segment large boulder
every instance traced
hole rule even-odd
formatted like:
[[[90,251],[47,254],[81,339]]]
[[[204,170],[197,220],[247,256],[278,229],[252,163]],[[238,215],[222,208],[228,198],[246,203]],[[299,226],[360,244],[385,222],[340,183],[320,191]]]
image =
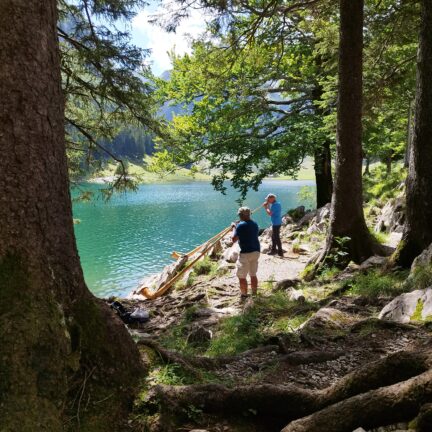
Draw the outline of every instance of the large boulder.
[[[405,219],[405,199],[403,195],[397,197],[389,200],[382,210],[379,216],[375,225],[375,232],[402,232],[404,227]]]
[[[348,315],[341,311],[330,307],[325,307],[318,310],[315,314],[299,327],[301,337],[307,340],[321,340],[337,338],[343,335],[344,331],[344,325],[350,322],[350,319]]]
[[[240,248],[238,242],[237,242],[223,252],[223,259],[228,262],[233,263],[235,263],[238,259],[240,252]]]
[[[432,265],[432,243],[431,243],[428,248],[427,248],[417,257],[415,259],[412,264],[411,269],[411,271],[413,271],[417,268]]]
[[[426,321],[432,319],[432,287],[424,289],[412,291],[401,295],[397,297],[384,307],[380,313],[378,318],[402,323],[408,323],[411,321]]]

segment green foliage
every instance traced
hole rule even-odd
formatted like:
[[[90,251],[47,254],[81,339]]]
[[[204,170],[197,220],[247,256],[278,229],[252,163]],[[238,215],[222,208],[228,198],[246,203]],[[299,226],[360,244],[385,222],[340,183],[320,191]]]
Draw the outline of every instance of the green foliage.
[[[316,207],[316,199],[315,188],[314,188],[310,186],[303,186],[297,194],[299,200],[301,204],[305,206],[305,208],[310,209],[312,209]]]
[[[219,329],[210,343],[208,354],[213,356],[228,355],[233,355],[245,351],[258,345],[263,341],[263,335],[260,329],[259,314],[255,311],[250,311],[239,315],[227,318],[222,321]]]
[[[149,52],[130,44],[130,29],[123,24],[133,18],[138,10],[147,4],[142,0],[76,0],[60,0],[58,4],[59,14],[58,30],[60,45],[62,81],[65,98],[66,138],[70,177],[74,184],[87,174],[99,170],[107,158],[118,161],[124,154],[121,141],[125,139],[125,130],[130,135],[139,131],[143,134],[149,136],[155,133],[162,133],[156,115],[156,101],[153,95],[154,89],[150,82],[152,76],[144,61]],[[133,188],[124,171],[120,169],[116,179],[108,188],[122,190]],[[144,140],[129,142],[132,146],[129,153],[133,159],[146,153],[142,145]],[[107,192],[106,197],[111,196],[112,192]]]
[[[389,235],[388,233],[382,232],[377,232],[373,229],[370,228],[369,230],[370,234],[375,240],[377,243],[384,244],[388,241]]]
[[[167,176],[174,173],[178,168],[174,162],[173,157],[167,150],[163,150],[154,154],[152,159],[148,166],[147,165],[147,170],[158,175],[162,179]]]
[[[255,299],[253,306],[241,315],[226,318],[222,321],[211,342],[207,352],[210,355],[216,356],[225,355],[231,355],[256,347],[268,337],[278,332],[292,332],[292,330],[306,320],[316,308],[316,305],[308,302],[300,303],[290,300],[285,292],[277,292],[267,296],[260,296]]]
[[[407,281],[407,287],[409,290],[420,289],[424,289],[432,286],[432,265],[428,265],[424,266],[417,266],[413,271]]]
[[[408,290],[404,284],[404,280],[406,276],[406,273],[382,273],[378,271],[371,271],[365,274],[358,274],[353,279],[344,283],[351,288],[349,288],[349,294],[358,295],[370,298],[375,299],[381,296],[388,297],[394,297]]]
[[[204,275],[215,274],[217,267],[217,263],[211,260],[211,258],[207,256],[205,256],[202,260],[198,261],[194,266],[194,273],[197,275]]]
[[[394,198],[401,192],[400,186],[402,185],[406,177],[406,169],[400,164],[395,164],[391,173],[388,173],[384,165],[379,164],[370,170],[370,174],[363,177],[364,191],[364,201],[373,204],[385,204],[389,199]]]

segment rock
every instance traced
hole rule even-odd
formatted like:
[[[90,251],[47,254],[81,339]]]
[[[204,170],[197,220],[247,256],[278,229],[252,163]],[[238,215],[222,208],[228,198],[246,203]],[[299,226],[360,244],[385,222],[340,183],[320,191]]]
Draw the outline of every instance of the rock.
[[[377,232],[402,232],[404,227],[405,219],[405,197],[401,195],[397,197],[389,200],[382,210],[379,216],[374,229]]]
[[[306,299],[302,290],[297,290],[294,288],[290,288],[288,292],[287,293],[290,301],[297,301],[301,303],[303,303],[307,300]]]
[[[320,339],[331,338],[331,336],[340,336],[343,328],[343,324],[349,322],[349,316],[346,314],[334,308],[325,307],[318,310],[315,314],[299,327],[300,333],[306,340],[311,339]]]
[[[238,259],[240,251],[239,245],[237,241],[236,243],[229,248],[224,251],[223,258],[226,261],[231,263],[235,263]]]
[[[204,343],[206,343],[212,339],[212,331],[209,330],[200,325],[193,327],[187,337],[187,343],[193,345],[200,345]]]
[[[292,209],[288,211],[288,216],[290,216],[294,222],[296,222],[303,218],[306,212],[304,206],[299,206],[298,208]]]
[[[432,316],[432,288],[425,288],[427,289],[417,290],[403,294],[394,299],[382,309],[379,315],[379,319],[383,319],[403,323],[407,323],[411,321],[429,320]]]
[[[432,265],[432,243],[431,243],[428,248],[425,249],[420,255],[416,257],[412,264],[411,268],[411,272],[413,272],[416,268],[421,267],[427,266],[428,265]]]
[[[276,283],[274,289],[272,290],[276,291],[287,290],[285,289],[293,288],[299,284],[301,280],[297,279],[285,279]]]
[[[366,260],[359,266],[359,270],[362,271],[367,270],[374,267],[379,267],[383,265],[386,261],[386,257],[378,256],[371,256]]]
[[[285,215],[282,219],[282,225],[286,225],[293,224],[294,222],[293,218],[291,216],[287,215]]]
[[[330,212],[331,204],[329,203],[324,206],[320,208],[316,211],[316,224],[322,224],[322,223],[327,221],[330,217]]]
[[[142,280],[138,288],[134,291],[127,297],[134,298],[134,296],[140,295],[141,289],[147,287],[153,290],[157,290],[168,281],[183,267],[188,260],[188,256],[184,255],[180,257],[176,262],[165,267],[162,272],[155,275],[152,275]]]
[[[353,431],[354,432],[368,432],[366,430],[361,427],[358,428]]]
[[[298,226],[304,226],[309,224],[316,215],[316,211],[308,211],[297,223]]]
[[[217,273],[219,274],[228,272],[230,270],[234,267],[236,267],[232,265],[234,264],[227,261],[223,260],[219,262],[217,269]]]

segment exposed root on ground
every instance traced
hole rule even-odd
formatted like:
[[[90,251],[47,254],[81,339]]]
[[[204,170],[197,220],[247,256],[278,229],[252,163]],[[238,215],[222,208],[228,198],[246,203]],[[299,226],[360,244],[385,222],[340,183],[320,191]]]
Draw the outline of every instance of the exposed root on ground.
[[[360,425],[373,426],[380,425],[393,420],[408,420],[414,417],[425,403],[432,401],[432,351],[414,352],[406,351],[396,353],[368,364],[350,373],[328,388],[321,390],[309,390],[290,385],[255,385],[230,388],[217,384],[196,385],[172,387],[168,386],[156,386],[150,394],[150,400],[159,403],[162,408],[162,414],[169,417],[174,415],[181,416],[189,406],[199,407],[202,412],[210,414],[224,413],[224,416],[237,416],[246,410],[253,411],[258,419],[270,419],[275,428],[284,426],[291,421],[296,420],[285,428],[283,432],[310,432],[319,430],[318,424],[327,424],[329,431],[349,431]]]

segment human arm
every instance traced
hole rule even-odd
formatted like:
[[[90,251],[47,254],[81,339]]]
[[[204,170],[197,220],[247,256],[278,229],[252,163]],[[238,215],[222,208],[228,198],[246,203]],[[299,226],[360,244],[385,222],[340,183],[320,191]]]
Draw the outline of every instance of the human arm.
[[[270,203],[267,201],[265,201],[262,205],[262,206],[265,210],[268,215],[271,216],[272,214],[272,213],[269,206],[270,206]]]
[[[234,222],[231,224],[232,230],[232,235],[231,240],[232,238],[233,243],[237,242],[239,238],[237,234],[237,224],[238,223]]]

